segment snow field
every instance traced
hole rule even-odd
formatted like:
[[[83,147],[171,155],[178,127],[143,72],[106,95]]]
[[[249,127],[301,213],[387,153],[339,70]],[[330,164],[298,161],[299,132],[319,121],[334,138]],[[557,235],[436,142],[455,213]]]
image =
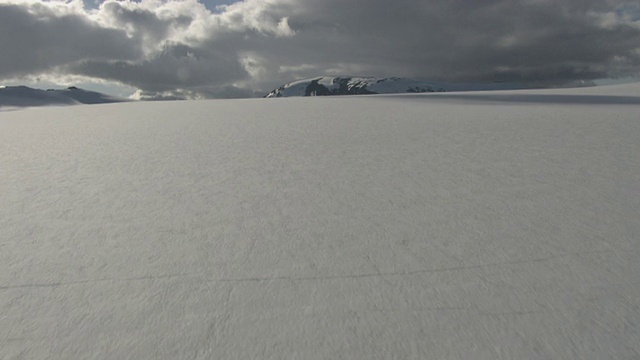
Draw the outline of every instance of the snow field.
[[[176,359],[285,359],[426,359],[632,359],[640,356],[640,267],[638,260],[640,192],[640,105],[636,86],[568,90],[453,94],[136,103],[34,109],[0,112],[0,359]]]

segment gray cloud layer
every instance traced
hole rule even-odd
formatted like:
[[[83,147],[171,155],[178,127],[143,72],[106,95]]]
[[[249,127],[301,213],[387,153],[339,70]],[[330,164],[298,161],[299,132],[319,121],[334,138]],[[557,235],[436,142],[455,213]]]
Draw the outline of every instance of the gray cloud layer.
[[[0,78],[41,73],[79,75],[127,84],[139,88],[144,95],[201,97],[253,95],[252,89],[265,91],[291,79],[322,74],[390,75],[423,77],[443,81],[504,81],[555,85],[567,82],[639,74],[640,68],[640,3],[632,0],[487,0],[482,2],[425,0],[245,0],[212,13],[194,0],[154,2],[144,0],[140,2],[107,0],[96,10],[85,10],[79,0],[66,3],[56,2],[0,0],[0,48],[10,50],[0,52]]]
[[[126,60],[132,60],[137,58],[141,55],[140,42],[129,38],[125,32],[117,29],[103,27],[81,16],[57,11],[39,3],[30,6],[5,4],[0,3],[0,72],[0,77],[14,76],[39,72],[82,59],[89,59],[106,60],[116,58]]]

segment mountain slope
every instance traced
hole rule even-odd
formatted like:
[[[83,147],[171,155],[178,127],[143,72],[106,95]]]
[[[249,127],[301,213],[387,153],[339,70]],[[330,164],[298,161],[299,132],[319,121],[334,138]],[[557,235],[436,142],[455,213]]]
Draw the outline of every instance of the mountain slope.
[[[512,89],[521,88],[517,85],[500,83],[490,84],[452,84],[427,81],[416,79],[392,77],[386,78],[341,76],[337,77],[320,76],[312,78],[297,80],[283,85],[267,94],[266,98],[300,96],[358,95],[367,94],[415,93],[434,92]]]
[[[85,90],[74,87],[58,90],[51,89],[47,90],[36,89],[25,86],[9,86],[0,88],[0,107],[32,107],[58,105],[96,104],[128,101],[128,100],[112,96],[97,92]]]

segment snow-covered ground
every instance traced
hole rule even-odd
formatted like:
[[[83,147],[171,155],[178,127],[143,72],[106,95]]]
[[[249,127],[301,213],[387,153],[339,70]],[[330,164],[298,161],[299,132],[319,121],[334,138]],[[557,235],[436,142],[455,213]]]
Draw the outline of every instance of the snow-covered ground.
[[[636,359],[640,358],[640,88],[639,84],[585,89],[479,93],[135,103],[31,109],[0,113],[0,359]]]

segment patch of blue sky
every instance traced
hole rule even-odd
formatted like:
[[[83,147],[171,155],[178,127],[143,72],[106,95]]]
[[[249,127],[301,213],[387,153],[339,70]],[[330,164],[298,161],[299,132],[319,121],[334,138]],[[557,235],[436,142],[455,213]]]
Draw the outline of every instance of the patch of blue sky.
[[[640,22],[640,4],[633,5],[628,4],[619,6],[616,10],[616,15],[627,20],[636,22]]]

